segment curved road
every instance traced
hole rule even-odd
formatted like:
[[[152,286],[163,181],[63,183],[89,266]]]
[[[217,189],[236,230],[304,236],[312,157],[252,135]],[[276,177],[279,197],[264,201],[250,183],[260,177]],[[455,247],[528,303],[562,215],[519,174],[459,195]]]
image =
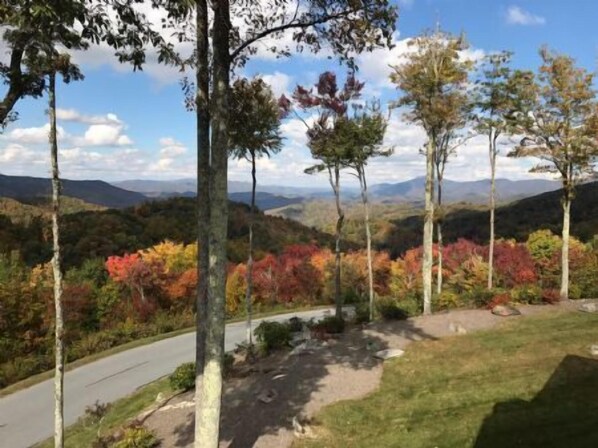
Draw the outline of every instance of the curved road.
[[[112,355],[65,373],[65,425],[73,424],[83,413],[86,407],[93,404],[98,400],[103,403],[111,402],[130,394],[140,387],[170,373],[181,363],[193,361],[195,356],[195,333],[192,332]],[[0,446],[8,448],[26,448],[51,436],[53,432],[53,378],[12,394],[0,399]],[[230,351],[245,338],[245,322],[226,324],[225,350]],[[264,320],[282,321],[297,316],[305,319],[318,318],[331,313],[329,309],[284,314],[255,320],[255,325]]]

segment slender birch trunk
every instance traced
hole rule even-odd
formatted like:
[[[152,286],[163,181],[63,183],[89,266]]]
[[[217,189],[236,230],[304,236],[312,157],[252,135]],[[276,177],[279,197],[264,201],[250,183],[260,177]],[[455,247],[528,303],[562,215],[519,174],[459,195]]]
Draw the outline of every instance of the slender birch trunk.
[[[208,8],[206,0],[197,0],[196,15],[196,49],[197,53],[196,84],[197,88],[196,97],[197,141],[197,175],[198,179],[197,190],[197,212],[198,232],[197,236],[198,254],[198,287],[196,301],[196,369],[195,392],[195,440],[199,440],[201,425],[199,419],[201,409],[203,385],[203,376],[205,357],[206,331],[208,292],[209,248],[210,198],[209,192],[210,172],[210,124],[209,101],[209,77]]]
[[[246,329],[246,339],[250,347],[252,344],[252,302],[253,280],[253,230],[255,207],[256,185],[256,165],[255,154],[252,150],[251,154],[252,174],[252,184],[251,207],[249,217],[249,243],[246,279],[247,286],[246,293],[246,310],[247,314]]]
[[[230,56],[229,41],[231,25],[230,20],[230,8],[228,0],[221,0],[212,3],[214,15],[213,24],[213,85],[211,111],[211,155],[210,202],[209,253],[208,301],[206,327],[205,359],[203,377],[201,401],[198,420],[199,426],[194,446],[204,448],[218,448],[219,442],[220,417],[222,392],[225,321],[226,252],[228,207],[227,186],[227,170],[229,131],[228,126],[230,78]]]
[[[564,301],[569,299],[569,254],[570,220],[571,197],[569,192],[565,190],[565,195],[562,206],[563,208],[563,218],[562,241],[562,271],[560,295],[560,299]]]
[[[493,287],[493,269],[494,255],[495,233],[495,205],[496,185],[495,181],[496,171],[496,138],[497,136],[495,132],[491,130],[489,134],[489,153],[491,172],[490,206],[490,235],[489,244],[488,267],[488,282],[487,287],[490,291]]]
[[[64,407],[64,330],[62,300],[63,288],[61,265],[60,226],[60,191],[61,187],[59,174],[56,114],[56,74],[52,72],[49,76],[49,95],[50,141],[52,176],[52,217],[53,251],[52,263],[54,282],[55,326],[55,372],[54,385],[55,411],[54,434],[54,444],[56,448],[62,448],[64,444],[64,421],[63,417]]]
[[[433,254],[433,235],[434,213],[434,203],[433,199],[434,185],[434,153],[435,143],[431,138],[427,145],[426,156],[426,171],[425,194],[425,210],[423,240],[423,260],[422,265],[423,287],[423,313],[426,315],[431,314],[432,310],[431,306],[432,292],[432,276]]]
[[[437,269],[437,293],[439,296],[442,292],[443,280],[443,248],[442,225],[442,216],[439,216],[436,223],[437,235],[438,260]],[[442,185],[443,177],[438,175],[437,194],[438,212],[442,213]]]
[[[330,180],[335,196],[335,202],[338,216],[337,220],[335,236],[335,316],[338,318],[342,318],[342,309],[341,278],[341,247],[342,229],[344,221],[344,213],[341,206],[340,193],[340,168],[337,163],[334,168],[334,178],[333,180],[331,171],[329,169]]]
[[[358,176],[360,183],[362,200],[364,208],[364,220],[366,235],[366,245],[367,255],[368,275],[369,303],[369,318],[371,322],[373,320],[374,300],[373,264],[371,246],[371,236],[369,216],[369,206],[367,184],[365,173],[365,168],[362,166],[358,168]]]

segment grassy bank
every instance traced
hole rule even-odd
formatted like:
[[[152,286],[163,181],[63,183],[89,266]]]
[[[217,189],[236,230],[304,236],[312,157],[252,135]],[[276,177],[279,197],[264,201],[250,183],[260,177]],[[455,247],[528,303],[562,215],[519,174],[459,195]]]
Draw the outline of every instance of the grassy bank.
[[[90,447],[98,435],[107,435],[115,431],[123,425],[127,421],[135,417],[154,402],[158,393],[162,393],[166,396],[172,392],[167,378],[153,382],[142,388],[133,394],[118,400],[112,404],[108,411],[100,423],[90,423],[86,422],[82,419],[67,428],[65,432],[65,448],[77,448]],[[35,448],[51,448],[54,446],[53,439],[49,439],[33,447]]]
[[[98,360],[121,352],[169,338],[195,331],[195,327],[189,327],[166,333],[160,334],[128,342],[124,344],[90,355],[67,364],[66,372]],[[24,389],[53,377],[55,370],[50,370],[32,376],[28,378],[10,385],[0,390],[0,398]],[[329,305],[321,306],[301,306],[293,307],[277,306],[262,312],[254,314],[253,319],[258,319],[288,313],[327,308],[329,308]],[[227,320],[227,323],[232,323],[245,321],[245,315],[238,315]]]
[[[381,388],[366,399],[339,403],[326,409],[317,416],[315,424],[317,440],[296,442],[296,447],[357,447],[361,448],[410,447],[496,448],[511,447],[598,447],[595,417],[598,412],[598,359],[590,357],[589,346],[598,343],[598,315],[572,312],[513,321],[499,329],[462,336],[413,344],[403,358],[385,364]]]

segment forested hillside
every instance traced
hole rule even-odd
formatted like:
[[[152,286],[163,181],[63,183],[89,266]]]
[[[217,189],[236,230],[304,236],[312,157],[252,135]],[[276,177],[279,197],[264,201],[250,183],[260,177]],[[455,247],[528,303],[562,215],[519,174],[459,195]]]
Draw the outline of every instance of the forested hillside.
[[[496,213],[496,233],[498,238],[512,238],[523,242],[531,232],[540,229],[549,229],[556,234],[560,234],[562,226],[562,212],[561,205],[562,189],[528,198],[497,208]],[[573,201],[571,212],[571,234],[583,241],[588,241],[598,234],[598,181],[581,185],[577,188],[575,201]],[[446,241],[455,241],[459,238],[465,238],[480,244],[485,243],[489,238],[488,212],[484,210],[461,209],[448,213],[444,220],[443,230]],[[393,258],[420,243],[422,235],[422,216],[412,216],[391,222],[383,233],[378,234],[376,244],[378,248],[389,250]]]
[[[172,198],[165,200],[147,202],[138,206],[122,210],[91,211],[71,214],[64,217],[62,234],[64,261],[66,268],[79,265],[86,259],[99,257],[103,258],[148,247],[167,239],[182,243],[189,243],[196,240],[196,225],[195,198]],[[0,215],[0,253],[18,251],[28,265],[34,265],[46,262],[51,259],[51,238],[50,225],[43,216],[32,217],[27,224],[13,222],[6,215]],[[287,219],[269,216],[258,213],[256,218],[255,245],[258,257],[262,252],[280,252],[286,245],[312,242],[324,247],[328,246],[331,240],[329,235]],[[228,234],[229,238],[228,247],[229,259],[234,262],[245,261],[247,244],[247,216],[249,209],[245,204],[231,203]]]

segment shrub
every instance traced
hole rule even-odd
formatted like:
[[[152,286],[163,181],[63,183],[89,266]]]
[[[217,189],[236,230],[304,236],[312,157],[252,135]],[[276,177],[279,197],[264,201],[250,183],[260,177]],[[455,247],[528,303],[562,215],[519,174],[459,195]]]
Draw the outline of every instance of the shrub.
[[[490,302],[492,301],[494,297],[502,293],[502,290],[489,290],[486,288],[480,287],[476,287],[471,291],[465,294],[464,297],[465,302],[471,304],[476,307],[481,308],[488,307]]]
[[[511,292],[511,296],[514,301],[519,303],[528,304],[537,304],[542,303],[542,289],[535,285],[525,285],[513,289]]]
[[[123,436],[121,440],[114,444],[114,448],[152,448],[157,446],[160,443],[154,434],[146,428],[140,425],[132,425],[124,430]]]
[[[304,323],[299,317],[293,317],[289,319],[288,323],[289,331],[294,332],[298,332],[302,331]]]
[[[108,411],[110,407],[110,403],[101,403],[97,399],[94,404],[86,407],[84,414],[83,419],[86,424],[93,424],[97,423],[105,416]]]
[[[356,324],[366,323],[370,321],[370,318],[369,305],[365,303],[361,302],[355,306],[355,315],[354,320]]]
[[[171,387],[175,390],[180,390],[185,391],[193,389],[195,385],[196,372],[195,363],[191,362],[187,362],[182,364],[176,368],[174,372],[169,376],[169,380]]]
[[[558,290],[554,289],[544,289],[542,292],[542,299],[545,303],[554,304],[558,303],[560,300],[560,293]]]
[[[441,309],[450,309],[464,307],[465,303],[463,299],[463,296],[452,291],[448,290],[444,290],[437,298],[437,306]]]
[[[389,297],[383,297],[379,298],[376,304],[376,308],[378,312],[384,319],[389,320],[403,320],[409,318],[409,312],[401,307],[398,302]]]
[[[288,325],[278,322],[262,321],[254,332],[258,342],[260,350],[264,353],[269,353],[274,350],[286,347],[290,341],[291,337],[291,333]]]
[[[319,331],[330,334],[339,334],[343,332],[345,327],[345,323],[344,319],[334,316],[328,316],[315,323],[313,327],[316,331],[320,330]]]

